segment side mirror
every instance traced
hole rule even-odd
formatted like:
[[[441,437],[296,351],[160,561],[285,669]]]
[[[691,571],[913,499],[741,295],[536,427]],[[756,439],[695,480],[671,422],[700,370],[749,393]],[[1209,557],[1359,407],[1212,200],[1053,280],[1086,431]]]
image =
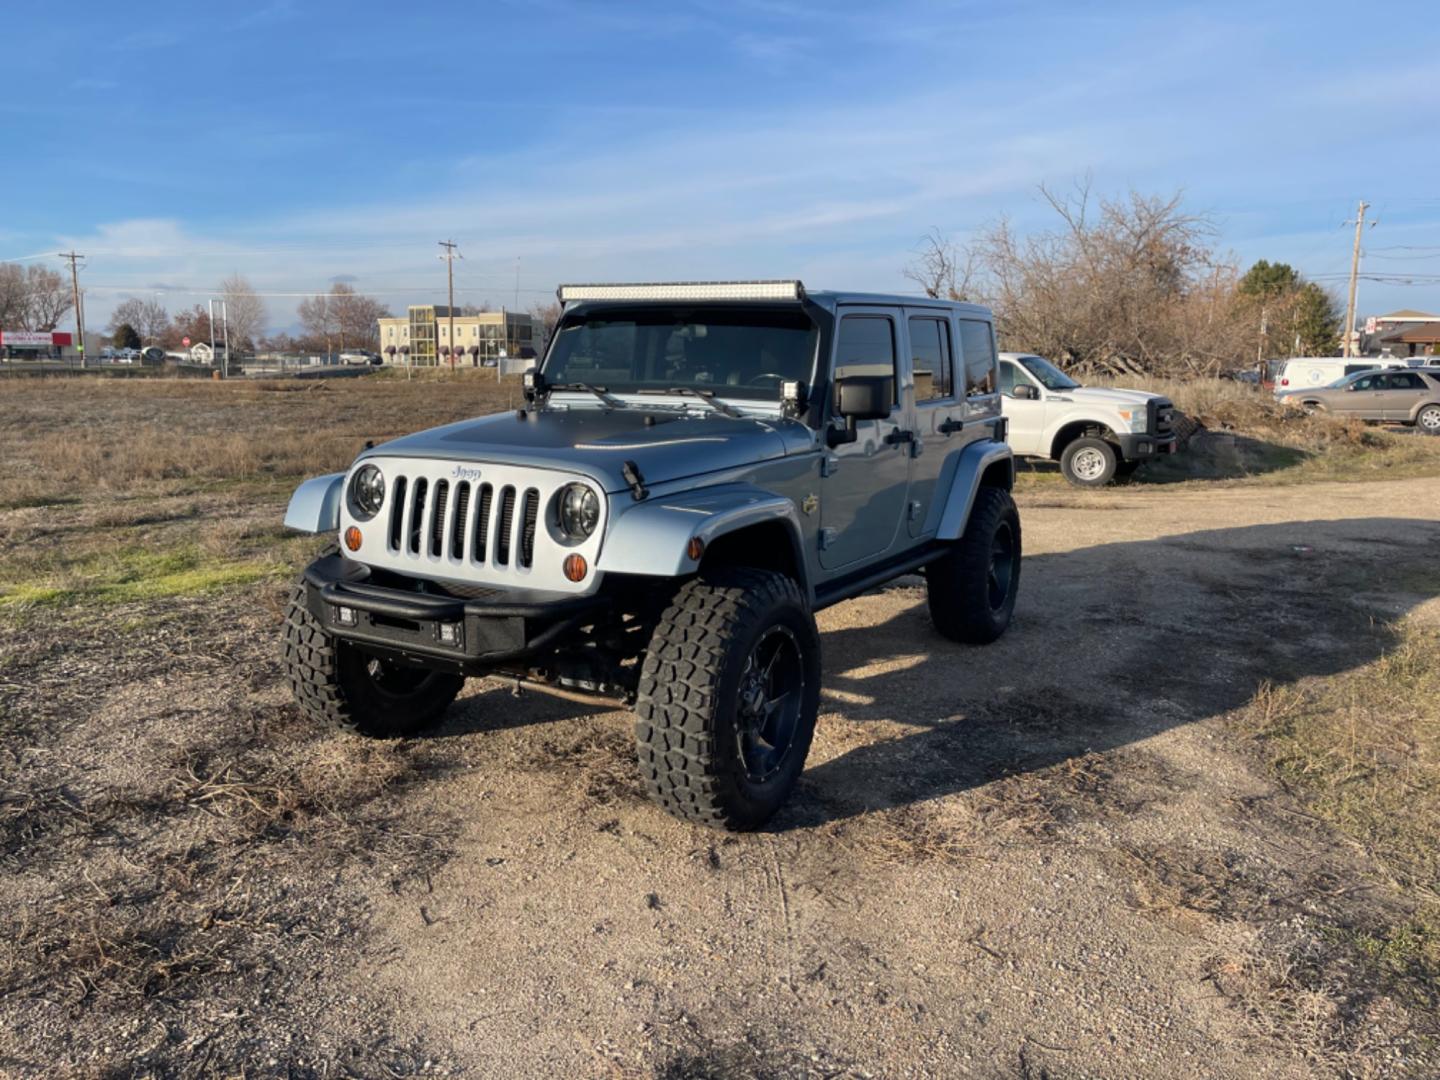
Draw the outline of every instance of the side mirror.
[[[845,427],[843,432],[830,427],[827,436],[828,445],[833,446],[854,442],[858,439],[856,425],[858,421],[887,419],[891,414],[893,399],[893,378],[885,376],[852,376],[836,381],[836,415],[844,419]]]
[[[846,419],[847,423],[888,418],[891,414],[893,399],[892,378],[883,376],[854,376],[840,379],[837,384],[837,414]]]
[[[1034,386],[1027,384],[1018,384],[1013,388],[1012,397],[1019,400],[1033,400],[1038,398],[1038,394]]]

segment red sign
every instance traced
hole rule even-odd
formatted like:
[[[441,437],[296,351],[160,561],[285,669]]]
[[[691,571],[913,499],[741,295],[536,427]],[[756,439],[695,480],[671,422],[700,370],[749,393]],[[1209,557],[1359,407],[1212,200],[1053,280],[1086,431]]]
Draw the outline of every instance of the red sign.
[[[188,348],[191,344],[191,339],[187,336],[182,338],[182,345]]]

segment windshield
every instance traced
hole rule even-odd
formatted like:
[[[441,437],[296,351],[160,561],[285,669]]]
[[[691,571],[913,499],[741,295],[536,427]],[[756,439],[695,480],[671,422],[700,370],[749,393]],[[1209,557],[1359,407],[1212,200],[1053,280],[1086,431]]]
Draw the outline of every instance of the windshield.
[[[1035,377],[1043,386],[1052,391],[1059,391],[1077,389],[1082,385],[1069,377],[1048,361],[1036,356],[1021,356],[1019,361],[1031,375]]]
[[[692,388],[721,396],[779,401],[783,381],[812,381],[819,331],[803,311],[789,308],[649,306],[631,309],[607,308],[564,317],[543,367],[544,380],[553,387],[580,382],[615,393]]]

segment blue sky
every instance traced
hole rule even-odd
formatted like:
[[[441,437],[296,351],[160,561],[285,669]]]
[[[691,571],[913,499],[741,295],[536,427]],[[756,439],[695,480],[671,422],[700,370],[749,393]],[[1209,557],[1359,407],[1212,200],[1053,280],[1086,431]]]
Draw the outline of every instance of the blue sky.
[[[0,172],[0,260],[75,248],[85,253],[88,322],[98,325],[121,296],[158,294],[172,309],[202,300],[225,274],[240,271],[264,294],[275,327],[293,324],[295,297],[345,279],[395,306],[440,297],[445,275],[434,242],[451,236],[461,243],[457,300],[514,304],[518,257],[521,306],[549,297],[557,281],[800,276],[813,287],[908,290],[901,270],[932,226],[960,239],[1003,213],[1023,230],[1050,225],[1035,188],[1090,175],[1099,193],[1184,191],[1188,209],[1214,215],[1220,248],[1243,262],[1279,258],[1328,283],[1348,267],[1350,233],[1342,224],[1363,196],[1381,223],[1366,236],[1367,272],[1433,274],[1432,285],[1361,282],[1362,312],[1409,306],[1440,310],[1440,22],[1431,3],[1084,3],[816,3],[809,0],[415,3],[262,0],[246,5],[77,0],[68,5],[11,4],[0,71],[0,140],[11,160]]]

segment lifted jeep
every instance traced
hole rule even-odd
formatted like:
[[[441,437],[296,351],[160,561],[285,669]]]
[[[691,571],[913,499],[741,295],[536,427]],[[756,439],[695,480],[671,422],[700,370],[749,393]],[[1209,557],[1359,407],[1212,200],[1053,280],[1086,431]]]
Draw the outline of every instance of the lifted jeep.
[[[298,702],[312,715],[378,738],[409,735],[439,720],[468,677],[497,676],[523,687],[633,707],[640,770],[652,798],[681,818],[734,830],[755,829],[780,808],[804,765],[819,708],[822,652],[813,613],[907,572],[924,571],[933,624],[949,640],[980,645],[997,639],[1011,620],[1020,575],[1021,531],[1011,493],[1014,471],[997,389],[997,359],[990,313],[973,305],[887,296],[814,292],[789,281],[561,287],[562,317],[540,367],[526,374],[525,408],[441,427],[364,450],[347,472],[306,481],[290,501],[287,526],[338,537],[338,547],[310,564],[293,591],[283,630],[283,663]]]

